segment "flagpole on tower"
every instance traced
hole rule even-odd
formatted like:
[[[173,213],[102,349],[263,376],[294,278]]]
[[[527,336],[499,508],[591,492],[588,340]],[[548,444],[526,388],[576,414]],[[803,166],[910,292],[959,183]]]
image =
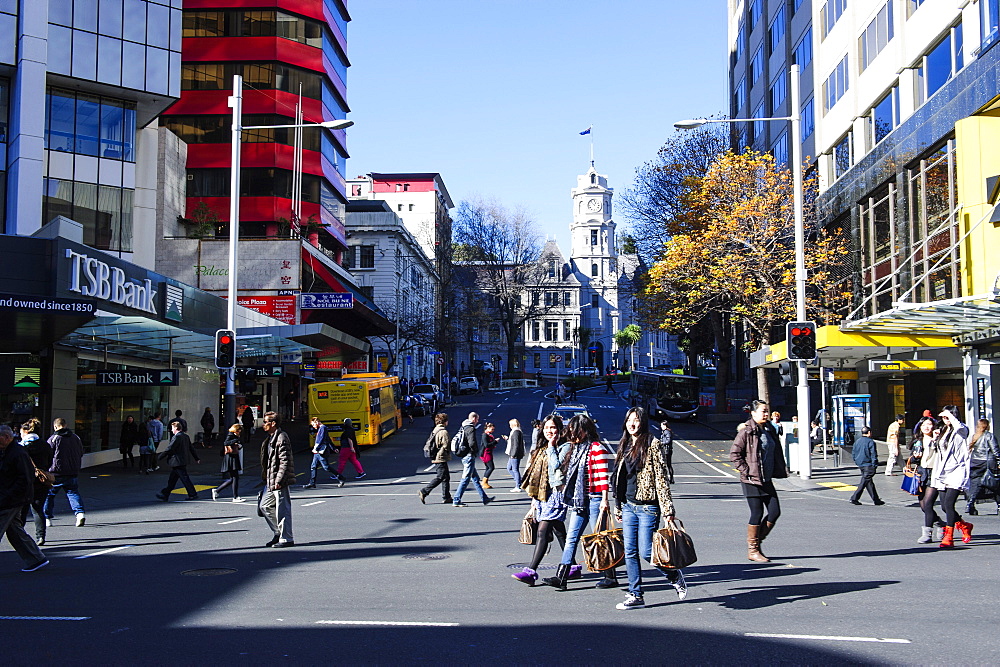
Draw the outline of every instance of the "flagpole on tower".
[[[593,135],[592,130],[593,126],[591,125],[585,130],[578,133],[581,135],[590,135],[590,158],[591,166],[594,167],[594,148]]]

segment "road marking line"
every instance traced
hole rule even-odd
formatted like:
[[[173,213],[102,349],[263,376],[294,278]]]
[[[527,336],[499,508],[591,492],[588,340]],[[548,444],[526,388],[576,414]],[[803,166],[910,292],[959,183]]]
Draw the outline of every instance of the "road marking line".
[[[194,485],[196,492],[212,489],[217,487],[213,485]],[[187,495],[187,490],[182,487],[171,491],[171,494],[182,494]]]
[[[91,617],[49,616],[0,616],[0,620],[33,620],[56,621],[79,621],[92,619]]]
[[[858,488],[854,485],[850,485],[839,482],[816,482],[818,485],[826,487],[836,491],[854,491]]]
[[[417,622],[395,621],[371,621],[349,620],[318,620],[315,624],[332,625],[396,626],[444,627],[458,627],[460,623],[454,622]]]
[[[251,520],[252,517],[244,517],[242,518],[235,519],[222,522],[221,522],[217,525],[224,525],[231,524],[244,521]]]
[[[536,419],[541,420],[544,407],[544,402],[543,402],[539,404],[539,406],[538,413]]]
[[[707,475],[685,474],[678,474],[673,477],[678,478],[723,478],[729,476],[719,475]]]
[[[390,482],[391,483],[389,484],[402,482],[408,479],[407,477],[402,477],[400,478],[399,478]]]
[[[793,639],[805,639],[831,641],[867,642],[882,643],[887,643],[908,644],[912,641],[905,639],[865,637],[831,636],[804,635],[796,634],[757,633],[744,633],[744,636],[751,637]]]
[[[700,457],[678,440],[677,444],[683,449],[695,458],[717,472],[718,472],[727,477],[734,478],[736,477],[730,474],[706,461]]]
[[[75,557],[75,559],[84,559],[107,554],[136,546],[134,545],[124,545],[88,554]]]
[[[432,472],[436,470],[436,464],[433,464],[424,469],[424,472]]]
[[[315,501],[308,503],[303,504],[299,507],[307,507],[316,505],[321,504],[327,502],[324,500],[317,500],[319,501]]]

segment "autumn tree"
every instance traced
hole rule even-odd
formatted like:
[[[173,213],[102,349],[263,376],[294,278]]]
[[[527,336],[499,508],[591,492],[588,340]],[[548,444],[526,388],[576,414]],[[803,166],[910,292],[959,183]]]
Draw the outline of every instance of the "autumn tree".
[[[773,343],[772,333],[795,315],[793,178],[790,169],[776,167],[771,154],[748,151],[742,154],[726,153],[713,163],[691,196],[691,203],[707,223],[701,230],[671,235],[659,260],[651,268],[643,302],[662,328],[677,329],[699,322],[706,316],[719,317],[726,315],[743,323],[747,334],[744,343],[749,350]],[[807,234],[806,265],[809,276],[807,311],[809,317],[822,322],[849,301],[851,295],[841,289],[837,269],[849,251],[845,243],[815,225],[814,197],[806,197],[804,210]],[[759,395],[766,399],[768,391],[763,367],[757,374]],[[815,192],[814,176],[804,180],[804,192]]]
[[[534,222],[527,213],[519,209],[510,210],[494,200],[476,200],[460,202],[454,221],[454,259],[456,270],[465,272],[464,285],[475,287],[478,293],[466,296],[460,308],[467,311],[482,309],[490,320],[499,323],[506,344],[508,371],[513,373],[516,344],[525,322],[546,312],[553,305],[543,303],[532,289],[545,284],[545,271],[540,261],[540,238]]]

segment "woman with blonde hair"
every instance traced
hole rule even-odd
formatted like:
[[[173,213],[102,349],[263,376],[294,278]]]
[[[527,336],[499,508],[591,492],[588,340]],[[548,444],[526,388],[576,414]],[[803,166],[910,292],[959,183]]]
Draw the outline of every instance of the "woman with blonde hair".
[[[980,491],[982,481],[992,458],[995,472],[997,463],[1000,459],[1000,448],[995,437],[990,431],[990,425],[987,419],[978,419],[976,430],[969,442],[970,456],[970,479],[967,503],[966,513],[970,515],[979,515],[974,505]],[[998,513],[1000,513],[1000,497],[994,494],[998,507]]]
[[[211,492],[213,501],[218,499],[219,492],[232,485],[233,493],[232,502],[237,503],[245,502],[243,498],[239,496],[239,478],[241,470],[240,451],[242,447],[242,441],[241,437],[243,429],[241,423],[234,423],[229,429],[223,444],[221,454],[222,458],[221,473],[229,478]]]

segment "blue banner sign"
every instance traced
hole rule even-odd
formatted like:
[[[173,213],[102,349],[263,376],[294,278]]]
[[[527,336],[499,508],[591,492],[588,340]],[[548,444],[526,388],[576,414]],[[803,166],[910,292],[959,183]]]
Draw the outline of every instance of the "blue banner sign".
[[[304,309],[349,309],[353,308],[354,302],[353,294],[349,293],[344,293],[333,292],[329,293],[300,293],[300,307]]]

